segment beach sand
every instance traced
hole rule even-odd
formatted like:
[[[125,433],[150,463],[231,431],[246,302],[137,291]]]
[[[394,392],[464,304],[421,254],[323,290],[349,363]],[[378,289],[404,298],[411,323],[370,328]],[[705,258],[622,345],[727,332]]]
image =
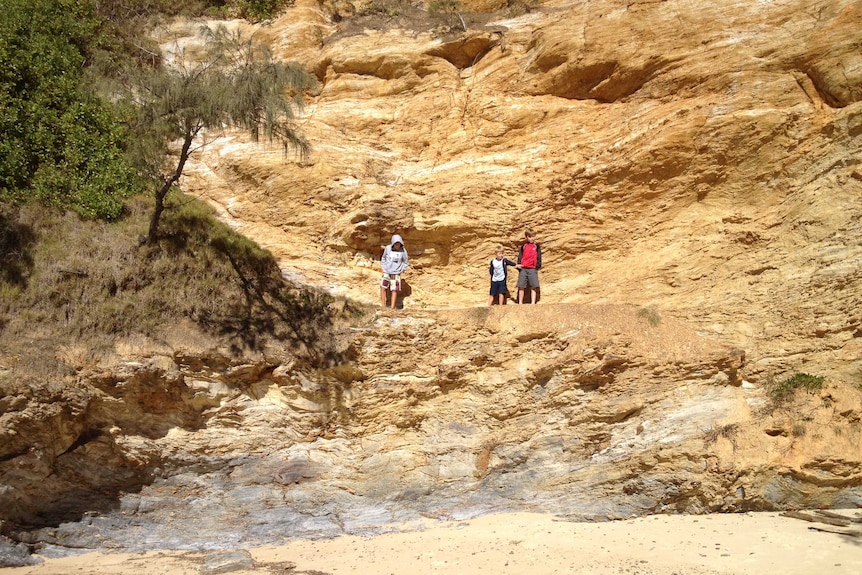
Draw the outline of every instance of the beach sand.
[[[226,571],[237,575],[274,573],[387,575],[452,573],[457,574],[618,574],[639,575],[766,574],[862,574],[862,538],[810,529],[859,530],[859,526],[840,528],[767,513],[693,515],[662,515],[603,523],[570,522],[550,515],[515,513],[491,515],[461,522],[430,521],[425,529],[366,537],[345,536],[330,540],[298,541],[275,547],[237,549],[239,555],[253,558],[253,566]],[[146,574],[189,575],[218,572],[222,552],[163,551],[139,554],[108,554],[94,553],[59,559],[49,559],[37,566],[0,569],[1,575],[142,575]]]

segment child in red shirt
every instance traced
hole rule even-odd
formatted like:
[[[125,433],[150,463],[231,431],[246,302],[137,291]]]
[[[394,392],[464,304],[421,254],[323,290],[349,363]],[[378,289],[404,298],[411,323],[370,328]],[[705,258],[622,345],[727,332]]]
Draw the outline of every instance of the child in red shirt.
[[[517,283],[518,293],[518,304],[524,303],[524,292],[529,286],[530,290],[530,302],[533,304],[537,303],[539,283],[538,271],[542,265],[542,257],[541,248],[539,244],[535,242],[534,232],[530,229],[525,230],[525,242],[520,249],[517,263],[520,270]]]

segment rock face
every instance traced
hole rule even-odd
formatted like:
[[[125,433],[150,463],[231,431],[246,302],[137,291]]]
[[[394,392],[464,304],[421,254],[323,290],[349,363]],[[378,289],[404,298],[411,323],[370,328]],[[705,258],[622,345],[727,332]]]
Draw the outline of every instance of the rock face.
[[[205,150],[185,185],[220,206],[223,216],[279,256],[287,275],[359,301],[377,302],[376,259],[393,232],[404,235],[412,263],[406,309],[481,306],[487,287],[485,268],[498,242],[514,257],[526,226],[534,228],[544,251],[543,301],[549,303],[626,303],[665,310],[748,350],[752,358],[789,358],[781,369],[792,368],[800,354],[847,379],[859,378],[860,193],[862,189],[859,31],[862,9],[858,2],[714,2],[706,6],[672,3],[602,2],[550,2],[529,13],[451,37],[394,29],[345,35],[312,3],[305,3],[258,32],[282,57],[299,60],[318,75],[322,88],[309,104],[301,125],[314,147],[309,166],[285,161],[280,151],[243,142],[239,136],[224,138]]]
[[[762,388],[743,379],[749,364],[743,350],[729,347],[673,318],[621,305],[539,305],[373,314],[351,329],[351,362],[318,371],[262,357],[252,364],[225,366],[202,350],[169,356],[168,350],[147,362],[102,365],[79,374],[79,388],[68,397],[32,398],[4,416],[4,425],[41,448],[7,455],[3,465],[4,518],[16,527],[10,534],[50,555],[66,548],[210,548],[275,542],[287,537],[315,537],[415,527],[428,518],[459,519],[493,511],[524,509],[545,511],[580,519],[606,519],[661,512],[695,513],[808,506],[829,507],[861,504],[859,451],[862,392],[836,382],[816,394],[799,393],[792,402],[772,405]]]
[[[190,168],[184,187],[211,200],[224,219],[276,254],[287,277],[363,303],[378,302],[378,254],[393,232],[404,236],[411,261],[403,310],[373,313],[343,334],[350,362],[316,371],[284,354],[252,358],[216,356],[211,345],[162,345],[80,372],[76,385],[1,398],[0,504],[8,535],[31,544],[92,548],[212,547],[409,526],[423,517],[458,518],[495,510],[534,509],[584,518],[610,518],[649,513],[862,505],[862,239],[862,55],[862,4],[848,1],[716,2],[546,2],[532,12],[447,36],[387,26],[351,34],[315,2],[306,0],[256,32],[282,58],[298,60],[319,76],[322,89],[310,99],[300,123],[314,150],[305,166],[232,133],[205,148]],[[513,259],[526,225],[534,228],[544,253],[540,305],[487,307],[488,262],[499,242]],[[769,388],[797,371],[825,376],[825,388],[775,404]],[[187,40],[197,26],[181,23],[170,30],[164,45]]]

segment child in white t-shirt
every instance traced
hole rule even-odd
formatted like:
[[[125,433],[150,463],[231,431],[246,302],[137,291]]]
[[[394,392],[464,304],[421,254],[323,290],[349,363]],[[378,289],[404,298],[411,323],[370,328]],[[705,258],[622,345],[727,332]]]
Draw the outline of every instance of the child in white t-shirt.
[[[489,302],[489,306],[493,305],[496,298],[499,305],[504,305],[508,294],[507,281],[507,266],[521,267],[515,262],[507,259],[503,256],[504,249],[502,245],[497,245],[495,252],[495,258],[492,259],[489,266],[489,271],[491,278]]]

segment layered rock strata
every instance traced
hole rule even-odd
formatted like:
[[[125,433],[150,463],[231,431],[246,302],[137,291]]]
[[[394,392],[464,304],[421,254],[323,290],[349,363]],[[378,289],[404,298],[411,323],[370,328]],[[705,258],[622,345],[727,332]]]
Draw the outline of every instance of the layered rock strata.
[[[551,1],[517,17],[499,17],[455,35],[385,25],[353,32],[316,1],[302,0],[284,16],[254,30],[281,58],[302,61],[322,82],[300,119],[313,148],[309,163],[299,164],[238,134],[225,134],[197,155],[182,186],[214,203],[224,219],[275,253],[287,278],[368,304],[378,301],[376,258],[392,232],[403,235],[412,260],[403,310],[372,315],[343,334],[346,362],[317,370],[285,351],[246,358],[222,352],[216,341],[119,343],[117,356],[99,359],[98,369],[79,370],[72,383],[24,390],[0,399],[3,532],[38,547],[127,548],[221,546],[418,525],[419,518],[463,518],[488,511],[530,508],[580,518],[612,518],[636,514],[859,505],[862,461],[861,169],[862,98],[859,48],[862,8],[852,1],[710,2]],[[540,305],[485,308],[488,261],[497,242],[513,257],[526,225],[534,228],[545,252]],[[768,391],[798,371],[826,377],[823,389],[775,404]],[[193,42],[197,24],[180,23],[159,33],[167,50]]]
[[[82,376],[79,385],[52,398],[24,398],[2,421],[37,448],[6,456],[3,469],[5,519],[18,527],[11,534],[49,554],[68,548],[224,547],[272,542],[291,537],[315,537],[416,527],[428,519],[457,519],[494,511],[528,509],[593,520],[663,512],[693,513],[861,504],[858,442],[862,433],[862,391],[834,384],[815,394],[800,393],[794,403],[773,404],[760,388],[745,380],[748,362],[742,350],[728,347],[674,319],[626,306],[586,306],[551,304],[410,313],[379,312],[351,329],[353,362],[322,370],[261,359],[251,364],[226,366],[203,350],[159,354],[146,362],[105,364]]]

